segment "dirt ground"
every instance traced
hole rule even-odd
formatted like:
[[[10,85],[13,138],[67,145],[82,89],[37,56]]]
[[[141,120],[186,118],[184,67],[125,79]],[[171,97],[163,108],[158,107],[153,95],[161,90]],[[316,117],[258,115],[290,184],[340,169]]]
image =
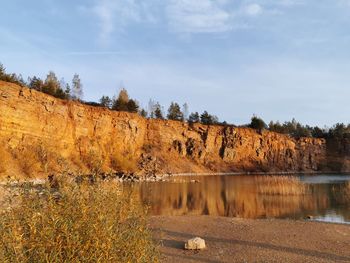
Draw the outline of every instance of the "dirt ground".
[[[153,231],[155,239],[159,242],[162,262],[202,262],[207,263],[230,262],[350,262],[350,225],[333,224],[307,221],[277,220],[257,220],[204,216],[153,216],[150,221],[150,226]],[[196,236],[204,238],[208,249],[201,251],[187,251],[183,249],[185,241]]]

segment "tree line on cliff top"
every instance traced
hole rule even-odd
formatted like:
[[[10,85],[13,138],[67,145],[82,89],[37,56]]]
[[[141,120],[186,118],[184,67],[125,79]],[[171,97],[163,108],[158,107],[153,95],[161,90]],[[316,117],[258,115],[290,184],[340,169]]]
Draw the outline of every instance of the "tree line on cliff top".
[[[111,110],[120,111],[124,111],[138,114],[145,118],[159,119],[163,120],[165,119],[193,123],[201,123],[207,125],[227,125],[234,126],[225,122],[220,122],[217,116],[210,114],[206,111],[201,114],[197,112],[189,113],[189,107],[186,102],[181,106],[176,102],[171,102],[166,114],[163,106],[157,101],[150,99],[148,103],[148,109],[141,108],[136,100],[130,98],[126,89],[122,86],[118,96],[109,96],[103,95],[98,102],[89,102],[83,100],[83,86],[80,78],[78,74],[74,74],[71,83],[67,83],[63,78],[59,79],[53,71],[49,71],[44,81],[37,76],[29,77],[26,82],[20,74],[11,73],[6,73],[5,67],[0,62],[0,80],[9,82],[45,93],[58,98],[68,100],[76,100],[88,105],[93,106],[105,107]],[[254,114],[249,124],[240,126],[249,127],[258,131],[267,130],[288,135],[295,138],[305,137],[324,138],[328,139],[333,138],[341,139],[346,138],[350,138],[350,124],[346,125],[342,123],[338,123],[330,128],[322,128],[315,126],[304,125],[298,122],[294,119],[283,123],[271,121],[268,125],[263,120]]]

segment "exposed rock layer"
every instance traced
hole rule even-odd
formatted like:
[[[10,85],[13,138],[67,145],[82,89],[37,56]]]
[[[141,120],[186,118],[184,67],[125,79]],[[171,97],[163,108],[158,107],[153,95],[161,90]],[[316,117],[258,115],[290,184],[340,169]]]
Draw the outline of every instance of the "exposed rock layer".
[[[239,128],[228,126],[209,126],[198,124],[190,125],[182,122],[144,119],[136,114],[111,111],[104,108],[87,106],[73,101],[63,101],[39,92],[0,81],[0,174],[5,175],[15,175],[36,176],[51,171],[81,171],[138,170],[140,174],[154,171],[176,173],[198,172],[261,171],[315,171],[326,168],[327,150],[325,139],[302,138],[297,140],[281,134],[265,131],[261,133],[248,128]]]

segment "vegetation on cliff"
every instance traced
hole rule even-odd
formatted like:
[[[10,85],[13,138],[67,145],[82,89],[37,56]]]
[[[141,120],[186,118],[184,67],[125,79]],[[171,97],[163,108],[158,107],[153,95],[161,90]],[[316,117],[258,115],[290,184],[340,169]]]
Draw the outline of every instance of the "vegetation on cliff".
[[[289,136],[292,131],[301,127],[294,123],[284,132],[288,135],[268,131],[262,120],[255,116],[257,124],[263,123],[262,127],[252,125],[248,128],[225,124],[219,125],[208,125],[216,122],[215,117],[207,112],[187,114],[186,107],[174,102],[168,113],[169,117],[176,120],[164,121],[155,120],[164,118],[163,109],[158,102],[151,101],[152,111],[150,115],[144,112],[140,116],[122,111],[111,110],[101,107],[88,107],[76,100],[60,100],[36,90],[1,81],[0,86],[0,138],[2,142],[0,146],[0,176],[25,177],[47,177],[48,171],[59,173],[69,172],[74,174],[81,173],[111,173],[120,172],[133,173],[142,176],[155,169],[158,174],[197,172],[236,172],[259,171],[269,172],[286,171],[349,171],[350,161],[345,155],[350,151],[350,147],[345,147],[347,130],[346,125],[338,125],[331,133],[344,138],[332,145],[330,140]],[[120,95],[115,98],[117,108],[132,106],[126,90],[122,90]],[[112,100],[105,97],[103,101],[108,107],[113,107]],[[182,122],[181,117],[189,121]]]
[[[92,106],[98,106],[107,108],[117,111],[123,111],[137,113],[146,118],[165,119],[164,107],[160,103],[150,99],[148,109],[140,108],[139,103],[134,99],[130,99],[127,90],[122,87],[118,96],[109,97],[104,94],[98,102],[88,102],[82,100],[83,94],[83,86],[78,74],[75,74],[70,85],[63,79],[59,80],[53,71],[50,71],[44,81],[37,77],[29,77],[28,81],[24,81],[22,75],[12,74],[7,73],[4,67],[0,62],[0,80],[17,84],[21,86],[27,86],[32,89],[48,94],[61,99],[73,99]],[[295,138],[307,137],[333,139],[339,140],[350,137],[350,124],[346,125],[342,123],[338,123],[330,128],[325,127],[321,128],[317,126],[313,127],[308,125],[304,125],[298,122],[294,119],[283,123],[271,121],[268,125],[258,116],[254,115],[248,125],[241,125],[261,131],[265,129],[275,132],[285,134]],[[191,123],[201,123],[207,125],[217,124],[220,125],[229,125],[228,123],[219,121],[218,117],[210,114],[205,110],[201,115],[197,112],[188,113],[188,105],[186,102],[182,107],[176,102],[172,102],[167,111],[166,118],[170,120],[183,121]]]

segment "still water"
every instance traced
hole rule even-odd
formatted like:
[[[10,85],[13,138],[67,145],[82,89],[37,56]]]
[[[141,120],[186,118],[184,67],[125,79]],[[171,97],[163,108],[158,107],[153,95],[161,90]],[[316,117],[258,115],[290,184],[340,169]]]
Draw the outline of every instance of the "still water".
[[[293,177],[292,181],[285,177],[280,181],[280,177],[266,176],[246,176],[227,176],[213,176],[173,178],[166,182],[148,183],[139,184],[141,199],[150,206],[150,212],[154,215],[209,215],[246,218],[275,218],[304,219],[310,216],[313,220],[342,223],[350,223],[350,176],[340,175],[318,175]]]

